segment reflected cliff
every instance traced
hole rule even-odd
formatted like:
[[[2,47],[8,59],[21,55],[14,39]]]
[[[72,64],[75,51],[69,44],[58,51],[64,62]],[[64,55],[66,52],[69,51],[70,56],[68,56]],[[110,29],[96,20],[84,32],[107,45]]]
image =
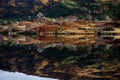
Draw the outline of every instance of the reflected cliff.
[[[22,72],[26,74],[36,75],[41,76],[53,78],[56,78],[62,80],[115,80],[120,79],[120,56],[119,51],[120,53],[119,39],[120,41],[119,35],[115,35],[111,37],[111,35],[99,35],[101,36],[93,35],[46,35],[28,36],[18,35],[10,36],[0,35],[0,64],[0,69],[8,71],[13,71]]]

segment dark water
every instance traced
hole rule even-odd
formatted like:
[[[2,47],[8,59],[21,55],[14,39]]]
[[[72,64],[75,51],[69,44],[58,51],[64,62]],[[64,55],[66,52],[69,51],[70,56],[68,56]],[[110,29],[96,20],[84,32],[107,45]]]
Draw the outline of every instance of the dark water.
[[[120,44],[120,39],[119,35],[102,35],[98,36],[94,35],[45,35],[33,36],[13,35],[15,36],[0,35],[0,69],[2,70],[14,72],[19,72],[24,73],[28,75],[33,75],[51,78],[54,78],[62,80],[120,80],[120,47],[119,42]]]

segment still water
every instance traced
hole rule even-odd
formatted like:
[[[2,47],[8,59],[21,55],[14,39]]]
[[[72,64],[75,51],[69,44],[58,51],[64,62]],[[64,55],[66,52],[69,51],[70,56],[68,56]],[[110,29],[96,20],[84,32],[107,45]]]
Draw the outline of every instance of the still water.
[[[1,76],[1,75],[5,74],[9,71],[10,71],[12,76],[14,74],[11,72],[16,72],[24,75],[28,79],[20,79],[22,80],[31,80],[33,79],[29,79],[28,75],[39,76],[39,79],[37,78],[33,80],[43,80],[41,79],[44,77],[48,79],[48,80],[52,78],[52,79],[69,80],[120,80],[120,44],[119,46],[120,40],[120,36],[118,35],[102,35],[98,36],[94,35],[90,34],[92,35],[40,35],[34,36],[12,35],[14,36],[10,35],[9,36],[5,35],[0,35],[0,57],[0,80],[10,80],[5,78],[9,77],[9,75],[3,76]],[[15,73],[13,77],[17,79],[11,79],[14,80],[20,80],[16,78],[19,76]],[[19,75],[20,78],[24,77],[20,75]]]
[[[3,80],[59,80],[57,79],[45,78],[36,76],[28,75],[26,75],[22,73],[16,72],[11,72],[0,70],[0,79]]]

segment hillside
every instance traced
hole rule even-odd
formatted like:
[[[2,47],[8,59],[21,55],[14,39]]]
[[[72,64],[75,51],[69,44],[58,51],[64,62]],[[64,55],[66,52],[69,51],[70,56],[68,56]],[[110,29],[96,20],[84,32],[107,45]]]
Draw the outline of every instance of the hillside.
[[[3,18],[7,18],[5,17],[11,18],[16,17],[14,18],[18,17],[32,15],[34,13],[35,13],[34,7],[39,6],[39,7],[43,7],[44,5],[41,1],[33,0],[8,0],[10,1],[6,0],[0,0],[0,17]]]
[[[54,18],[61,16],[64,16],[65,17],[69,15],[73,15],[78,16],[79,19],[95,20],[110,20],[111,18],[114,19],[120,19],[120,13],[119,15],[120,7],[120,1],[118,0],[65,0],[65,2],[59,3],[53,7],[46,7],[41,10],[45,15],[45,16],[49,17]]]
[[[23,18],[27,20],[29,16],[30,16],[34,17],[37,13],[41,12],[47,17],[54,18],[61,17],[59,16],[65,17],[71,15],[77,16],[79,19],[92,20],[108,20],[115,19],[116,20],[120,19],[120,13],[119,15],[120,9],[120,1],[118,0],[8,0],[0,0],[0,19],[11,18],[9,19]]]

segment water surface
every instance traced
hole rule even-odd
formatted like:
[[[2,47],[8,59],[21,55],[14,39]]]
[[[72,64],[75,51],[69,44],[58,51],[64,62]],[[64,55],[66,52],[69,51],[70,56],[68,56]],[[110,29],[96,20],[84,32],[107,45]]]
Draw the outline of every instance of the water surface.
[[[120,48],[119,44],[120,40],[119,35],[113,35],[115,36],[107,35],[102,35],[98,36],[91,34],[93,35],[41,35],[33,36],[13,35],[15,36],[9,35],[10,36],[4,35],[0,35],[0,60],[0,69],[3,70],[12,72],[16,72],[25,73],[23,74],[38,76],[51,78],[63,80],[119,80],[120,78]],[[2,72],[0,72],[0,73],[4,73]],[[35,79],[38,80],[40,79]]]

